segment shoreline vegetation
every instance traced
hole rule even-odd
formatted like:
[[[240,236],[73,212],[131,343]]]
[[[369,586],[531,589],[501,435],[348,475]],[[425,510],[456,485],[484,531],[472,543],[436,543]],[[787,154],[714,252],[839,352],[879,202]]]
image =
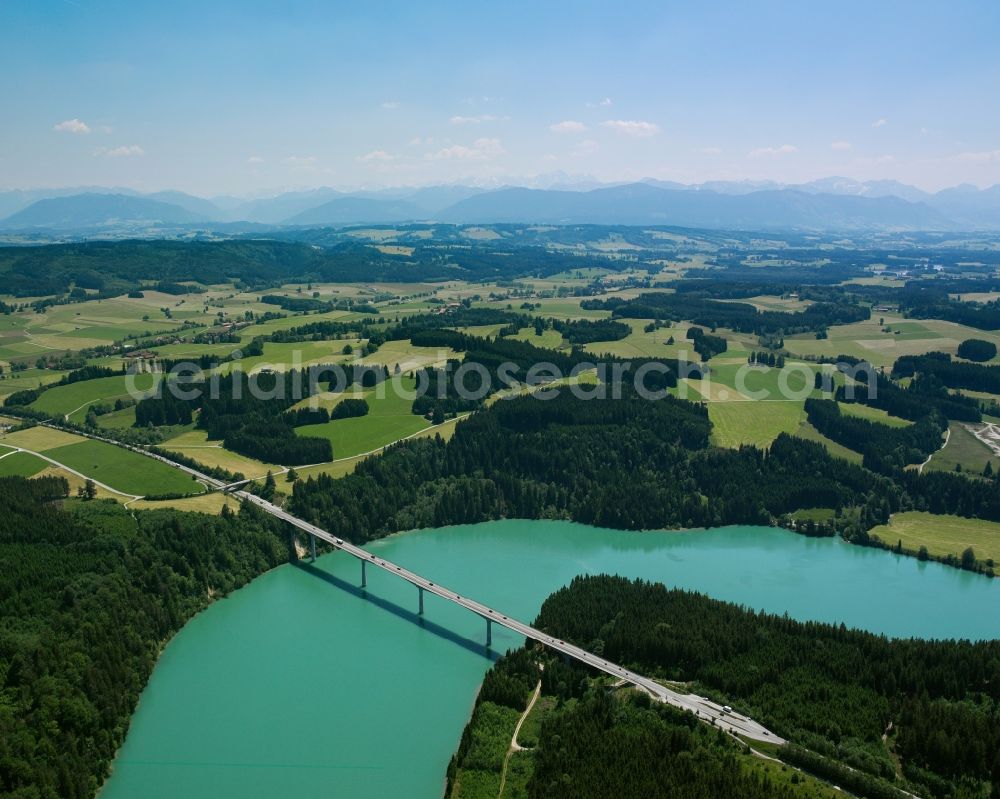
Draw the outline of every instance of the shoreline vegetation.
[[[130,682],[135,703],[116,727],[122,734],[110,754],[102,757],[100,762],[108,775],[142,691],[163,650],[186,623],[213,603],[274,568],[302,556],[305,550],[297,540],[291,540],[296,552],[293,556],[286,532],[248,505],[236,513],[224,512],[219,516],[168,511],[143,511],[133,514],[113,501],[69,501],[63,510],[54,510],[50,502],[65,494],[58,478],[27,481],[11,478],[0,481],[0,495],[10,502],[5,487],[22,493],[24,484],[36,483],[29,495],[45,499],[18,506],[14,519],[23,523],[26,514],[37,512],[60,521],[53,526],[68,525],[71,531],[57,547],[68,548],[65,556],[71,556],[79,545],[76,541],[88,541],[89,548],[112,547],[110,551],[119,552],[123,540],[127,551],[139,545],[147,530],[154,535],[153,542],[175,552],[187,547],[217,546],[218,557],[224,553],[221,544],[210,544],[215,534],[207,536],[197,531],[212,529],[227,531],[223,539],[227,546],[238,541],[248,555],[256,546],[258,550],[240,574],[232,573],[230,560],[226,576],[211,577],[211,570],[201,577],[176,555],[170,555],[171,570],[180,569],[172,579],[180,581],[178,589],[184,598],[171,599],[170,592],[165,596],[167,620],[162,619],[163,610],[152,615],[168,625],[148,641],[148,656],[132,667],[139,669],[136,680]],[[44,607],[53,602],[67,602],[70,595],[74,596],[72,608],[86,609],[95,598],[86,592],[77,597],[72,574],[75,569],[95,568],[98,574],[117,573],[118,566],[97,562],[68,565],[67,585],[60,600],[54,585],[51,596],[38,595]],[[20,554],[27,545],[30,555],[19,554],[27,568],[38,558],[49,559],[58,555],[51,542],[34,540],[29,544],[11,543],[9,531],[4,546],[6,557],[15,549]],[[73,786],[61,771],[57,796],[88,796],[88,789],[82,782]],[[72,738],[74,726],[62,722],[60,735]],[[81,697],[79,701],[100,706],[100,698]],[[25,734],[12,731],[6,740],[16,742]],[[82,574],[75,581],[87,587],[90,577]],[[180,531],[185,534],[168,544],[163,533],[176,537]],[[419,534],[418,530],[397,531],[391,535]],[[512,762],[511,778],[516,782],[517,769]],[[0,719],[0,726],[12,723],[14,718]],[[103,782],[101,777],[91,785],[91,789]],[[26,654],[12,656],[16,663]],[[23,592],[17,599],[23,605],[25,598]],[[203,590],[194,588],[204,580]],[[264,541],[270,541],[263,550],[259,549]]]
[[[535,624],[543,630],[661,679],[690,680],[694,690],[755,717],[792,742],[782,748],[740,740],[575,663],[568,663],[534,642],[503,656],[488,672],[448,772],[447,799],[493,799],[502,780],[506,797],[560,797],[743,796],[780,799],[839,796],[842,790],[870,799],[902,799],[913,794],[930,797],[980,797],[994,795],[1000,777],[999,734],[992,721],[1000,703],[997,642],[918,641],[887,638],[828,624],[798,622],[652,583],[600,575],[577,578],[545,600]],[[530,747],[509,753],[511,733],[539,680],[543,689]]]

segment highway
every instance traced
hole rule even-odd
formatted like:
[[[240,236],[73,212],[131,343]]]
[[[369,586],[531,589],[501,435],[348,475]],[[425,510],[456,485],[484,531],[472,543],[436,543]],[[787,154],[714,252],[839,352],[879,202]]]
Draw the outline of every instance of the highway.
[[[753,740],[783,744],[784,740],[746,716],[725,710],[723,706],[694,694],[685,694],[668,688],[647,677],[632,671],[508,616],[467,596],[463,596],[399,565],[379,557],[289,513],[276,505],[253,494],[236,488],[247,481],[230,485],[183,465],[138,447],[127,446],[110,439],[84,433],[74,429],[68,431],[130,450],[161,461],[190,475],[212,488],[227,492],[254,505],[316,538],[366,563],[383,570],[412,584],[422,591],[428,592],[463,607],[487,621],[487,634],[494,623],[613,677],[642,689],[660,701],[695,714],[698,718],[723,730]],[[68,430],[50,423],[42,423],[57,429]],[[420,611],[424,607],[421,596]]]

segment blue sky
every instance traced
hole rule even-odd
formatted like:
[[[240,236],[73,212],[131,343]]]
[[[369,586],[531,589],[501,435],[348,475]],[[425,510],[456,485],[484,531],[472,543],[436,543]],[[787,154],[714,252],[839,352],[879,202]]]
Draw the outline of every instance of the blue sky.
[[[892,178],[933,189],[968,181],[983,186],[1000,183],[1000,2],[673,2],[635,3],[493,2],[189,2],[185,0],[0,0],[0,187],[119,185],[145,190],[175,188],[201,194],[262,192],[325,185],[346,187],[425,184],[458,180],[501,181],[559,172],[611,181],[649,177],[690,182],[717,179],[773,179],[792,183],[835,174],[865,179]]]

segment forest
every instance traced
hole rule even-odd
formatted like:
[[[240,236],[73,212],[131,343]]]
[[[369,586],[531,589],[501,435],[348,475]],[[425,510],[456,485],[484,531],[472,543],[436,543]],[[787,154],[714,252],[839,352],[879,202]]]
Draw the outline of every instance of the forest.
[[[93,796],[105,778],[163,644],[215,596],[223,596],[289,558],[287,543],[271,519],[250,507],[218,517],[164,510],[131,512],[113,501],[65,501],[68,486],[63,478],[22,479],[0,478],[0,794],[18,799],[70,799]]]
[[[933,413],[955,421],[980,422],[982,417],[979,403],[975,400],[949,391],[937,375],[928,373],[916,375],[905,388],[882,374],[868,363],[857,362],[852,366],[845,356],[839,356],[843,370],[859,381],[860,385],[847,384],[836,389],[836,399],[840,402],[856,402],[881,409],[892,415],[915,422]],[[896,363],[907,362],[908,358],[900,358]]]
[[[936,378],[941,384],[950,388],[965,389],[990,393],[1000,393],[1000,366],[990,366],[953,360],[948,353],[933,352],[920,356],[905,356],[897,359],[893,367],[893,376],[898,378],[919,375]]]
[[[809,398],[804,402],[808,421],[827,438],[863,454],[865,467],[879,473],[891,475],[897,474],[908,464],[922,462],[930,454],[940,448],[943,433],[947,428],[947,421],[938,413],[932,412],[922,417],[912,425],[900,428],[865,419],[843,414],[838,403],[832,400]]]
[[[227,375],[214,375],[209,382],[196,380],[185,383],[183,389],[195,396],[188,400],[180,399],[171,391],[162,389],[159,396],[141,400],[136,407],[136,428],[152,424],[189,424],[194,410],[199,409],[196,426],[207,431],[209,440],[221,440],[227,449],[269,463],[296,465],[325,462],[333,459],[332,446],[328,439],[295,435],[294,427],[328,420],[329,416],[310,409],[289,414],[285,413],[302,398],[309,396],[310,385],[306,374],[298,369],[285,372],[263,372],[252,375],[238,372]],[[256,388],[251,391],[251,380]]]
[[[692,689],[732,704],[796,744],[780,756],[861,796],[902,798],[901,789],[934,798],[995,796],[1000,777],[1000,642],[895,640],[834,625],[802,622],[750,610],[658,584],[607,576],[580,577],[546,599],[535,624],[543,630],[647,675],[692,685]],[[485,682],[480,701],[523,708],[526,689],[539,679],[538,662],[544,663],[543,692],[560,700],[555,712],[542,723],[528,786],[528,796],[619,796],[802,795],[787,787],[728,788],[722,793],[702,793],[701,783],[718,780],[714,761],[727,747],[712,729],[666,708],[650,708],[649,699],[621,702],[580,665],[569,666],[538,648],[528,648],[500,661]],[[676,764],[659,767],[664,793],[643,780],[656,751],[677,751],[667,731],[677,725],[716,753],[704,752],[687,769]],[[472,736],[464,736],[451,773],[464,765]],[[730,759],[741,750],[729,748]],[[741,774],[730,762],[730,773]]]
[[[587,300],[580,303],[583,308],[611,311],[614,317],[678,321],[688,320],[696,325],[708,327],[713,331],[721,327],[741,332],[761,335],[786,334],[821,331],[832,325],[848,324],[870,318],[869,307],[842,300],[835,302],[817,302],[801,311],[761,311],[747,303],[718,301],[712,298],[711,286],[703,293],[689,291],[682,293],[647,293],[630,300],[615,297],[605,300]]]
[[[204,285],[235,282],[244,287],[264,288],[290,282],[412,282],[462,279],[471,281],[509,278],[526,275],[550,275],[569,270],[595,267],[616,268],[616,261],[555,251],[543,246],[506,244],[503,248],[480,246],[470,250],[468,241],[458,257],[435,246],[416,247],[409,257],[386,255],[373,246],[353,241],[341,241],[322,247],[299,242],[250,238],[215,241],[131,240],[121,241],[94,241],[26,247],[0,247],[0,276],[7,292],[16,297],[64,296],[72,286],[89,288],[108,298],[144,288],[144,282],[174,284],[192,282]]]
[[[496,403],[459,425],[448,443],[438,438],[404,441],[389,448],[382,456],[363,461],[351,475],[335,480],[323,475],[296,482],[290,508],[296,513],[351,541],[366,541],[398,530],[482,521],[497,518],[565,518],[590,524],[629,529],[712,526],[733,523],[770,523],[781,515],[803,507],[872,507],[869,527],[880,522],[904,500],[902,489],[862,468],[829,455],[822,445],[781,434],[767,452],[751,446],[727,451],[708,447],[710,424],[703,406],[667,397],[657,401],[642,400],[625,383],[621,399],[582,400],[565,391],[543,403],[527,396]]]

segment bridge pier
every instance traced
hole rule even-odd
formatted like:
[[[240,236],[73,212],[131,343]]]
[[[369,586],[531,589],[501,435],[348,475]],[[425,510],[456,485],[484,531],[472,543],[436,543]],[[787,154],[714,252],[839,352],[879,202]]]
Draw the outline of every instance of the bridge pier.
[[[365,589],[367,584],[366,577],[366,565],[367,561],[361,558],[361,587]]]
[[[316,536],[310,536],[311,561],[315,562],[317,557],[316,552]]]
[[[424,589],[418,586],[418,598],[419,604],[418,615],[423,616],[424,614]]]
[[[492,620],[486,617],[486,644],[487,648],[491,647],[492,641]]]

